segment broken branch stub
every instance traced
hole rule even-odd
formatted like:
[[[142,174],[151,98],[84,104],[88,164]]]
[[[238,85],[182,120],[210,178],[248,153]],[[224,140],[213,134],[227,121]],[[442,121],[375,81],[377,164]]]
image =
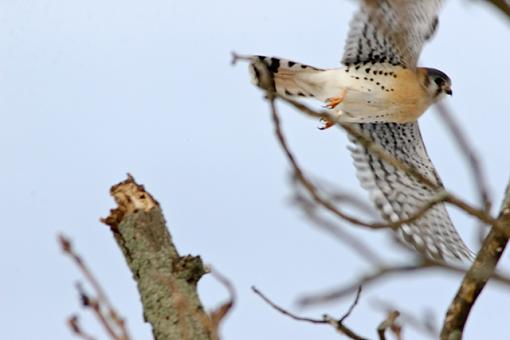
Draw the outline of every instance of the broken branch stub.
[[[101,221],[110,226],[116,241],[122,252],[137,284],[144,310],[144,319],[152,325],[154,339],[160,340],[173,339],[217,339],[217,330],[212,324],[199,299],[197,291],[197,282],[206,272],[200,256],[180,256],[174,245],[170,234],[166,227],[164,218],[158,202],[146,191],[142,185],[137,184],[132,176],[128,175],[126,180],[112,187],[110,191],[117,204],[116,208],[111,210],[110,215]]]

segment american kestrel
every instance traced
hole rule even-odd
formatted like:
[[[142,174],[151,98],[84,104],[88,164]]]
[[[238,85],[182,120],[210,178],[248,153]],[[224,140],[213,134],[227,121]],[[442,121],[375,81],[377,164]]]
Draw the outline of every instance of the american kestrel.
[[[394,157],[418,170],[441,188],[442,184],[425,149],[417,121],[430,105],[452,92],[450,77],[437,69],[417,67],[417,61],[424,43],[435,33],[438,22],[437,14],[441,5],[442,0],[362,0],[358,11],[352,19],[341,67],[332,69],[321,69],[289,60],[272,57],[252,56],[250,67],[254,82],[260,86],[262,72],[261,61],[272,74],[276,91],[283,96],[311,97],[323,102],[339,121],[355,125]],[[396,169],[372,153],[351,137],[352,145],[350,149],[361,185],[369,192],[371,198],[384,218],[391,222],[410,217],[436,195],[436,191],[421,183],[405,172]],[[399,229],[403,239],[424,255],[434,259],[458,259],[471,258],[472,254],[460,237],[452,223],[444,204],[437,204],[412,223],[402,225]],[[326,128],[335,122],[326,121]]]

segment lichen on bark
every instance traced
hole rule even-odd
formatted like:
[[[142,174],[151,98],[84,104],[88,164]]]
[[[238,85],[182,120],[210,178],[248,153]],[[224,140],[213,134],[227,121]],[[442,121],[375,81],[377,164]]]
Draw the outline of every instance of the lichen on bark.
[[[197,292],[197,282],[206,273],[202,260],[197,256],[180,256],[173,243],[159,204],[142,186],[137,184],[131,175],[126,180],[112,187],[110,191],[118,206],[110,211],[110,215],[102,220],[105,224],[109,225],[133,275],[139,291],[143,306],[145,320],[152,325],[154,340],[178,339],[208,340],[217,338],[217,330],[213,329],[209,315],[204,310]]]

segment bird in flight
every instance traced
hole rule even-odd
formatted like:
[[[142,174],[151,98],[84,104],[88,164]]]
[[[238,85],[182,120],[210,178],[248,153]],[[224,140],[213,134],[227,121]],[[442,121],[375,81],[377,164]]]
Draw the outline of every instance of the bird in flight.
[[[250,56],[250,68],[254,83],[261,86],[264,72],[270,72],[275,91],[282,96],[315,98],[323,103],[337,121],[351,124],[368,136],[391,156],[416,169],[429,180],[442,189],[442,183],[426,151],[417,120],[431,105],[447,95],[452,95],[451,80],[445,73],[433,68],[417,67],[417,62],[423,45],[436,31],[441,0],[361,0],[360,5],[351,22],[342,61],[342,68],[323,69],[276,57]],[[425,185],[409,174],[392,166],[359,143],[354,137],[350,136],[351,144],[350,149],[358,178],[384,219],[393,222],[411,217],[438,194],[438,190]],[[457,259],[471,259],[472,254],[460,237],[451,220],[444,204],[435,205],[418,219],[399,227],[399,232],[403,239],[423,255],[436,260]],[[323,129],[332,126],[335,121],[325,119]]]

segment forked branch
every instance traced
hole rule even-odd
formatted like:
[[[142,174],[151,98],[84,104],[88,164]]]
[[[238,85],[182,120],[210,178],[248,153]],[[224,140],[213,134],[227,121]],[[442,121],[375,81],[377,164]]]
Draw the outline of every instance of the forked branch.
[[[366,338],[361,336],[356,333],[351,329],[349,327],[345,326],[344,322],[350,315],[359,301],[360,295],[361,295],[362,287],[358,286],[355,298],[353,302],[346,313],[338,319],[336,319],[328,315],[323,315],[323,319],[317,319],[299,316],[294,314],[273,302],[260,291],[256,287],[252,287],[253,292],[263,299],[269,305],[279,312],[295,320],[300,321],[306,322],[314,324],[324,324],[333,326],[338,332],[344,335],[350,339],[357,340],[367,340]]]

